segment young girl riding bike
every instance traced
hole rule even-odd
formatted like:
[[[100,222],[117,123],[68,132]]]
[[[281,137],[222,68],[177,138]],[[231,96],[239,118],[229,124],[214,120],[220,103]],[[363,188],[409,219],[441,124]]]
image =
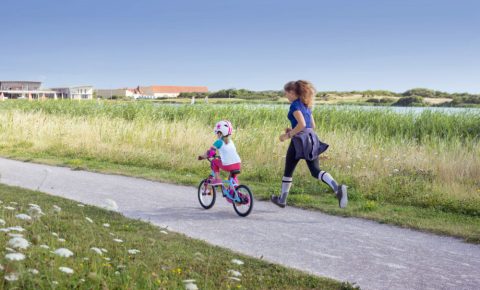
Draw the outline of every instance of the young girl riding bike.
[[[212,146],[205,154],[198,156],[198,160],[215,157],[217,150],[220,156],[220,159],[212,159],[212,169],[215,174],[215,179],[213,179],[211,185],[221,185],[222,181],[220,177],[220,169],[229,172],[241,169],[241,160],[236,150],[236,147],[231,139],[231,135],[233,131],[233,128],[230,122],[225,120],[222,120],[217,123],[214,128],[214,132],[218,139],[214,142]]]

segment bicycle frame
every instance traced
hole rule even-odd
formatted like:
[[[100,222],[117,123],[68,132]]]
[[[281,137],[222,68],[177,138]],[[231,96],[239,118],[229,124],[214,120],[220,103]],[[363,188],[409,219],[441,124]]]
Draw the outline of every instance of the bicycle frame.
[[[228,179],[222,179],[222,184],[220,185],[215,185],[217,186],[221,186],[222,190],[223,196],[233,202],[239,203],[242,201],[238,195],[236,189],[237,186],[239,185],[235,177],[231,174],[230,173]],[[215,177],[215,173],[212,168],[210,173],[209,180]],[[209,157],[208,157],[207,159],[210,163],[211,165],[212,161]],[[231,196],[230,192],[232,192],[232,190],[234,194],[235,195]],[[225,185],[227,184],[228,186]]]

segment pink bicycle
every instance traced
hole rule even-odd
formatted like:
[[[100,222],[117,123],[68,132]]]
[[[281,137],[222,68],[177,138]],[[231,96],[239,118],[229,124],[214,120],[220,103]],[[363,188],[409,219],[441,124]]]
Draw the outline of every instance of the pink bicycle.
[[[238,169],[230,172],[228,179],[223,180],[222,184],[218,185],[212,185],[211,182],[215,176],[213,170],[212,170],[209,176],[201,181],[198,187],[198,197],[200,204],[204,209],[208,209],[212,208],[216,200],[216,187],[220,188],[223,196],[230,203],[232,203],[235,211],[239,216],[244,217],[248,216],[252,210],[253,206],[253,195],[250,189],[245,185],[239,185],[238,182],[237,175],[241,173]],[[211,163],[212,163],[212,158],[205,158]]]

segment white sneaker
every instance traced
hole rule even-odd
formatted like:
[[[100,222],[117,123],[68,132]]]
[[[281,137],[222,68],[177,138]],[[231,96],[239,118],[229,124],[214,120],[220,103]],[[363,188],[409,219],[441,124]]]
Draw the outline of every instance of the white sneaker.
[[[348,199],[347,186],[343,184],[338,188],[336,195],[337,198],[339,202],[339,206],[340,208],[344,208],[346,207],[348,203]]]

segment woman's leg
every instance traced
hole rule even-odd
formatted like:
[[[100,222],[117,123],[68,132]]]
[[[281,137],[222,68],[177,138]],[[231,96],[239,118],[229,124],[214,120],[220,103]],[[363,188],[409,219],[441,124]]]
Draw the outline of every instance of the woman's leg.
[[[343,184],[339,186],[333,178],[328,172],[320,170],[319,163],[319,159],[317,158],[311,161],[306,161],[312,176],[315,178],[320,180],[329,186],[335,192],[336,196],[339,201],[339,206],[342,208],[346,207],[348,200],[347,191],[347,187]]]
[[[280,197],[272,197],[272,201],[274,201],[277,205],[280,204],[280,206],[285,206],[286,202],[292,183],[292,177],[295,169],[299,161],[299,160],[295,159],[296,151],[292,141],[289,146],[287,151],[285,164],[284,175],[282,178],[282,185],[281,189],[282,189]],[[274,199],[277,201],[279,202],[275,202]]]

